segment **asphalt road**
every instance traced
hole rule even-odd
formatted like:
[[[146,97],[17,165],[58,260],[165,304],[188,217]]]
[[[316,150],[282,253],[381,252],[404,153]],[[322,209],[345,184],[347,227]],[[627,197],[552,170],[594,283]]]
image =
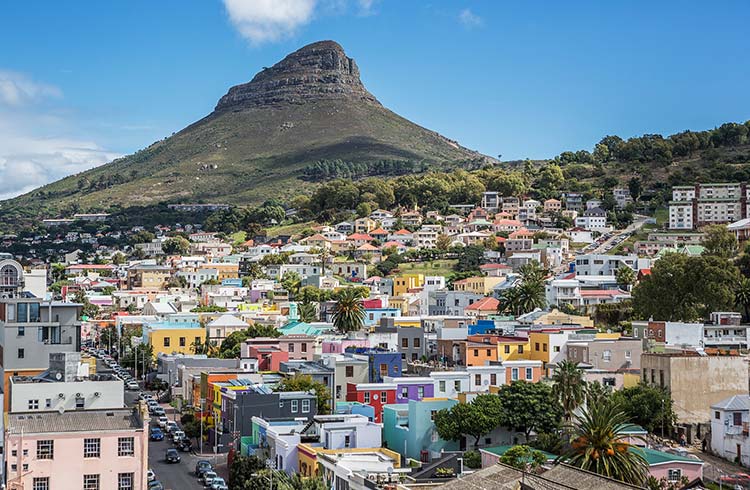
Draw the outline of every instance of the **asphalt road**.
[[[170,464],[166,463],[164,459],[165,455],[167,449],[173,447],[171,441],[165,439],[161,441],[150,441],[148,459],[150,468],[155,472],[157,480],[161,481],[166,490],[177,490],[202,489],[203,487],[193,472],[198,458],[190,453],[180,452],[181,462]]]

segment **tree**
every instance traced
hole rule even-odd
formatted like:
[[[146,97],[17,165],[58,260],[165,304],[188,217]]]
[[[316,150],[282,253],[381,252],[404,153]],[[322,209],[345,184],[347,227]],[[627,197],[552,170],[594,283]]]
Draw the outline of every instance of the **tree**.
[[[50,272],[50,276],[53,282],[57,282],[65,280],[65,274],[66,268],[65,264],[59,263],[55,263],[51,265]]]
[[[578,367],[578,363],[566,360],[562,360],[555,369],[552,376],[553,385],[552,388],[552,393],[562,408],[564,420],[569,424],[572,419],[574,410],[584,403],[585,395],[586,383],[583,376],[583,371]]]
[[[436,249],[443,251],[447,251],[450,247],[452,243],[452,239],[447,235],[442,233],[437,236],[436,242]]]
[[[246,329],[233,332],[224,339],[219,349],[218,357],[228,359],[239,358],[242,343],[249,338],[266,337],[270,337],[275,338],[280,336],[281,332],[274,327],[269,325],[262,325],[256,324],[250,326]]]
[[[470,436],[474,438],[473,446],[477,449],[481,437],[490,432],[497,427],[501,411],[500,401],[496,395],[483,394],[476,397],[471,403],[459,403],[448,409],[441,410],[436,413],[434,422],[439,436],[445,440],[460,441],[463,436]]]
[[[115,326],[108,326],[101,330],[99,334],[98,343],[100,347],[104,347],[117,346],[119,338],[117,330]]]
[[[631,196],[634,201],[638,200],[642,192],[642,185],[641,180],[637,177],[632,177],[628,182],[628,189]]]
[[[585,395],[585,404],[590,405],[597,404],[606,402],[612,394],[611,388],[602,384],[598,381],[594,381],[586,384]]]
[[[294,299],[299,292],[301,285],[302,278],[297,272],[293,271],[286,271],[281,280],[281,284],[284,289],[289,293],[290,299]]]
[[[311,376],[307,375],[300,375],[299,374],[282,379],[276,387],[276,391],[285,392],[297,391],[312,392],[316,395],[317,403],[317,413],[321,415],[329,414],[331,410],[330,405],[331,394],[326,384],[313,380]]]
[[[651,269],[651,274],[643,278],[633,289],[633,307],[636,315],[661,321],[691,321],[708,317],[712,311],[731,311],[735,302],[735,287],[739,280],[738,270],[725,259],[711,255],[705,255],[694,257],[676,253],[668,253],[657,261]]]
[[[229,468],[229,479],[228,484],[231,489],[256,489],[260,490],[260,485],[256,486],[248,485],[255,479],[255,475],[260,471],[266,468],[265,462],[256,456],[250,456],[236,455],[232,462],[232,464]]]
[[[162,248],[163,252],[167,255],[184,255],[188,253],[190,249],[190,242],[185,238],[181,236],[176,236],[166,239],[162,244]]]
[[[736,236],[727,229],[726,225],[712,225],[704,228],[704,236],[702,241],[702,245],[705,249],[703,254],[725,258],[731,258],[737,254],[738,244]]]
[[[126,262],[126,258],[123,253],[119,252],[119,251],[112,255],[111,260],[112,264],[116,265],[120,265]]]
[[[365,313],[360,298],[360,293],[354,288],[347,288],[340,291],[333,313],[333,322],[334,326],[339,332],[343,333],[361,330],[364,325]]]
[[[549,385],[542,383],[530,383],[523,381],[517,381],[507,385],[501,386],[498,395],[501,403],[502,413],[500,420],[500,425],[509,429],[524,433],[527,443],[531,432],[551,432],[557,429],[562,417],[562,409],[557,403]]]
[[[628,291],[630,287],[634,283],[636,279],[635,272],[628,266],[623,266],[618,268],[615,275],[618,285],[622,286]]]
[[[476,245],[470,245],[460,249],[458,253],[458,261],[455,266],[455,270],[460,272],[473,271],[479,271],[479,266],[483,263],[485,250],[483,247]]]
[[[735,289],[735,305],[742,308],[745,320],[750,319],[750,278],[741,277]]]
[[[516,445],[507,450],[499,459],[499,462],[513,467],[523,471],[537,471],[546,461],[546,456],[542,452],[525,445]]]
[[[629,436],[625,432],[629,419],[618,403],[610,402],[588,406],[583,409],[581,414],[576,417],[574,434],[571,441],[571,448],[564,454],[564,460],[569,464],[611,478],[635,485],[642,485],[648,473],[648,465],[641,451],[626,441]]]
[[[640,425],[650,432],[657,432],[662,433],[662,427],[667,434],[676,422],[677,418],[673,410],[673,404],[669,392],[663,388],[642,383],[635,386],[621,389],[613,392],[611,397],[626,414],[631,422]]]
[[[314,322],[318,320],[318,313],[316,305],[313,302],[307,301],[298,303],[298,312],[300,320],[307,323]]]

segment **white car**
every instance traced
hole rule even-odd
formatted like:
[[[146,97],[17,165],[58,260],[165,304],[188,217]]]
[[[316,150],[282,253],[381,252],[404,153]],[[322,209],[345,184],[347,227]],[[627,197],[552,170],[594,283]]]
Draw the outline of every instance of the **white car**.
[[[148,482],[154,481],[156,478],[155,471],[154,473],[153,469],[149,468],[147,472],[147,476]]]
[[[174,443],[178,442],[182,439],[186,437],[186,435],[184,431],[177,429],[179,430],[174,430],[172,433],[172,438]]]
[[[210,486],[214,479],[218,478],[218,474],[213,471],[208,471],[203,474],[203,481],[205,486]]]
[[[160,416],[158,419],[158,424],[163,430],[166,426],[168,421],[168,418],[165,416]]]
[[[129,390],[136,390],[140,389],[140,388],[137,382],[132,380],[127,382],[126,387]]]
[[[165,423],[165,428],[166,432],[171,434],[174,431],[179,429],[178,426],[175,421],[167,421],[166,425]]]

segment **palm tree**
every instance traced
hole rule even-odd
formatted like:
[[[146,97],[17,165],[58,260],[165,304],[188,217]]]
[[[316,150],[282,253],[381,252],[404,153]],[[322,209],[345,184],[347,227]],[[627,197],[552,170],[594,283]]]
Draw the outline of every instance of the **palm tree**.
[[[750,279],[745,277],[740,279],[735,290],[735,305],[743,308],[744,314],[746,320],[750,319]]]
[[[582,410],[581,414],[576,416],[570,449],[558,459],[577,467],[632,484],[641,486],[648,472],[648,465],[641,450],[627,442],[628,435],[623,432],[630,421],[618,404],[610,401],[589,406]]]
[[[299,317],[302,322],[312,322],[317,321],[318,317],[317,308],[314,302],[308,300],[298,303],[298,309]]]
[[[552,376],[553,385],[552,390],[554,396],[563,408],[564,420],[569,424],[572,419],[574,410],[583,404],[586,397],[586,383],[583,377],[583,373],[582,369],[578,367],[578,363],[565,360],[559,363]]]
[[[360,330],[364,326],[365,314],[364,309],[361,302],[359,293],[356,288],[349,288],[341,290],[333,314],[333,322],[334,326],[339,332],[343,333]]]

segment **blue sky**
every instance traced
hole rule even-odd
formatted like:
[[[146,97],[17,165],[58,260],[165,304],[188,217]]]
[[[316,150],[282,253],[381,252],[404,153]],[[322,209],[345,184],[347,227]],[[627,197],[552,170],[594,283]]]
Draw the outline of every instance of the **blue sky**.
[[[573,1],[567,2],[348,0],[133,0],[122,2],[41,0],[37,2],[4,2],[0,10],[0,142],[0,199],[142,148],[208,114],[230,86],[247,81],[263,66],[270,66],[291,51],[316,40],[335,39],[357,60],[366,86],[391,110],[482,152],[505,159],[550,157],[569,149],[591,148],[604,134],[633,135],[654,132],[665,134],[685,129],[706,129],[725,122],[750,120],[750,65],[747,61],[750,2],[738,1],[706,2],[693,1]]]

